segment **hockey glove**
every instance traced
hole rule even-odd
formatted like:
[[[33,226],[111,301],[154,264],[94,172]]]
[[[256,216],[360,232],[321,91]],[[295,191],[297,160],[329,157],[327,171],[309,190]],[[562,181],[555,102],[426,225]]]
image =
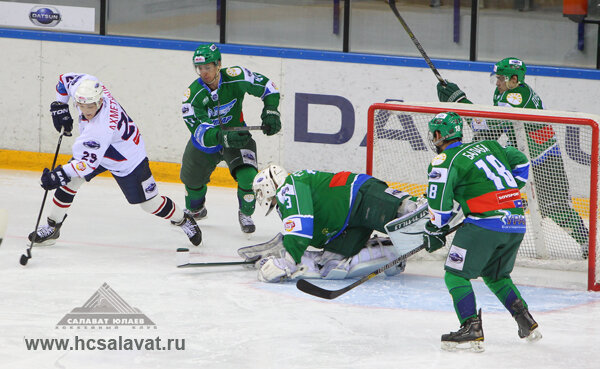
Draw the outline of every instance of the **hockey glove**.
[[[41,187],[46,190],[53,190],[62,186],[66,185],[71,180],[61,166],[59,164],[54,170],[50,170],[47,168],[45,168],[41,177]]]
[[[245,131],[223,131],[219,130],[217,133],[217,139],[219,144],[226,148],[230,148],[239,149],[244,147],[248,142],[251,136],[249,132]]]
[[[447,81],[446,87],[440,82],[438,82],[437,87],[437,91],[438,97],[440,102],[461,102],[461,100],[466,100],[466,94],[454,83]]]
[[[68,105],[64,103],[57,101],[51,102],[50,110],[54,126],[57,131],[60,132],[64,129],[64,136],[70,136],[73,134],[71,132],[73,128],[73,120],[70,114]]]
[[[423,235],[423,242],[427,251],[431,253],[441,248],[445,245],[446,241],[446,236],[449,230],[449,226],[447,225],[441,228],[439,228],[433,224],[429,220],[425,225],[425,229]]]
[[[262,122],[261,128],[264,134],[268,136],[274,135],[279,132],[281,128],[280,113],[278,112],[276,107],[270,106],[264,106],[261,116]]]
[[[292,277],[292,276],[298,269],[298,267],[289,253],[285,253],[284,257],[278,258],[273,255],[259,260],[256,264],[258,271],[258,279],[263,282],[274,283],[283,281]]]

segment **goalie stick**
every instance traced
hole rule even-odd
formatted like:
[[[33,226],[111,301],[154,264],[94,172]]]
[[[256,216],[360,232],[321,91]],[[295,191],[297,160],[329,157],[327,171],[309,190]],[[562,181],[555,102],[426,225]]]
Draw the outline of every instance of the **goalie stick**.
[[[34,234],[30,243],[30,244],[26,250],[26,253],[22,254],[19,261],[22,266],[26,266],[28,262],[32,257],[32,253],[31,251],[35,240],[37,235],[37,231],[43,211],[47,196],[49,190],[45,190],[42,202],[37,219],[36,225],[34,229]],[[64,128],[59,136],[57,145],[52,165],[51,170],[54,170],[63,137],[65,134]]]
[[[416,38],[408,25],[402,17],[397,9],[395,0],[387,0],[388,3],[391,9],[415,45],[421,54],[423,58],[430,68],[438,80],[443,86],[447,86],[447,82],[443,79],[431,60],[428,56],[420,43]]]
[[[301,291],[314,296],[329,300],[334,299],[373,278],[384,271],[397,265],[411,256],[424,249],[426,244],[421,244],[421,245],[410,251],[404,254],[373,272],[365,276],[353,283],[343,288],[336,290],[328,290],[315,285],[304,279],[297,280],[296,287]],[[447,234],[449,234],[455,231],[464,224],[460,223],[449,230]]]

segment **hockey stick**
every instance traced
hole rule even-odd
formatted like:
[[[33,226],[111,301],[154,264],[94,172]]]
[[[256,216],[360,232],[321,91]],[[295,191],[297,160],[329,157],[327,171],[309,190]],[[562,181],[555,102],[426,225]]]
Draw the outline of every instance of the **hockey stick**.
[[[238,261],[224,262],[215,262],[193,263],[188,263],[176,266],[179,268],[203,267],[224,266],[234,265],[255,264],[258,259],[258,258],[255,260]]]
[[[221,129],[224,131],[245,131],[258,130],[262,130],[262,126],[243,126],[239,127],[222,127]]]
[[[177,248],[177,267],[180,268],[203,267],[224,266],[236,265],[253,264],[260,259],[260,255],[243,261],[216,262],[211,262],[189,263],[189,248]]]
[[[393,267],[425,248],[425,244],[423,244],[401,256],[371,273],[365,276],[353,283],[343,288],[336,290],[328,290],[317,286],[304,279],[297,280],[296,286],[298,289],[308,294],[325,299],[334,299],[373,278],[384,271]],[[447,234],[449,234],[455,231],[464,224],[460,223],[449,230]]]
[[[419,42],[416,38],[408,25],[402,17],[397,9],[395,0],[388,0],[388,3],[391,9],[413,42],[432,71],[438,80],[443,86],[447,85],[446,81],[442,78],[440,74],[432,62]]]
[[[37,235],[37,231],[43,211],[47,196],[49,190],[45,190],[41,206],[39,212],[34,230],[34,234],[31,241],[29,246],[26,251],[26,253],[21,255],[20,264],[24,266],[28,264],[28,260],[32,258],[32,254],[31,252],[33,245],[35,239]],[[54,157],[52,165],[51,170],[54,170],[58,155],[62,140],[64,133],[65,135],[64,129],[59,136],[59,137]]]

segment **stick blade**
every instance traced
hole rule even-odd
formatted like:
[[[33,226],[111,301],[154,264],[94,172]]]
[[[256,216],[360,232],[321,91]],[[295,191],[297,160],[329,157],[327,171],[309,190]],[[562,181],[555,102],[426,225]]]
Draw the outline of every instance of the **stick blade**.
[[[304,279],[299,279],[296,283],[296,287],[301,291],[314,296],[321,298],[330,300],[335,298],[346,292],[347,292],[347,288],[343,288],[339,290],[327,290],[317,286],[311,283]]]

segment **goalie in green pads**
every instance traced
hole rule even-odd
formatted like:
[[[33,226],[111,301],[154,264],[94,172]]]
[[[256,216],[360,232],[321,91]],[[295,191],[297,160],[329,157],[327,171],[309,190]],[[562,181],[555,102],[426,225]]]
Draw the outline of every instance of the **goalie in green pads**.
[[[383,182],[368,175],[347,172],[333,173],[309,170],[302,170],[289,174],[280,166],[272,165],[258,173],[254,180],[253,187],[258,204],[267,209],[266,215],[276,208],[283,223],[283,236],[280,242],[268,250],[261,250],[261,259],[257,263],[259,281],[276,282],[297,278],[313,278],[336,279],[350,278],[368,274],[400,256],[399,250],[394,247],[388,238],[369,239],[373,231],[385,232],[385,225],[400,216],[417,212],[424,213],[426,204],[419,208],[415,198],[406,193],[390,188]],[[385,271],[387,275],[394,275],[404,270],[403,263],[394,268]],[[247,258],[257,255],[251,251],[239,249],[240,255]],[[416,242],[421,243],[421,237],[418,233]]]

